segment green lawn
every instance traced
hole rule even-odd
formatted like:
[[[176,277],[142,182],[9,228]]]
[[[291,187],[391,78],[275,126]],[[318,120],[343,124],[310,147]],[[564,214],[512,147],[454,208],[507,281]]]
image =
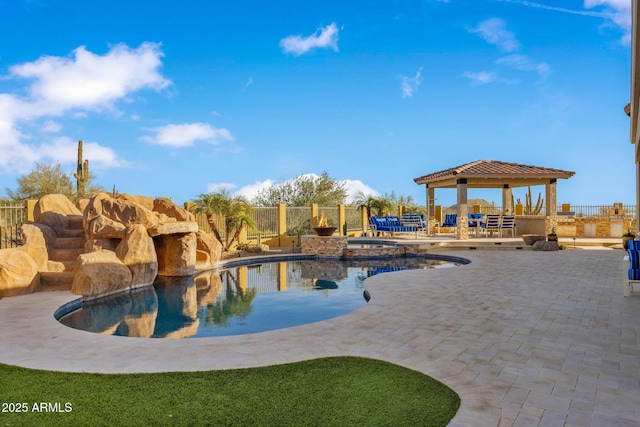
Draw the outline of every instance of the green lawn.
[[[313,426],[445,426],[456,413],[461,401],[455,392],[441,383],[418,372],[377,360],[349,357],[336,357],[268,367],[220,371],[112,375],[64,373],[26,369],[0,364],[0,394],[3,406],[0,415],[0,426],[173,426],[177,425],[266,426],[308,425]],[[59,412],[34,412],[41,402],[49,403],[54,410],[58,401]],[[15,409],[16,402],[20,408],[24,402],[28,409],[26,413],[5,412]]]

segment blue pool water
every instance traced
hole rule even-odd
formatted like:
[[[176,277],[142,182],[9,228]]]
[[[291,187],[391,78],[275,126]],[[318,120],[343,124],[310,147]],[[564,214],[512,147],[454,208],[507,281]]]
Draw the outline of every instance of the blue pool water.
[[[354,261],[314,260],[291,260],[248,265],[206,272],[195,277],[179,278],[160,277],[152,286],[129,293],[124,293],[92,302],[84,302],[78,309],[60,317],[58,321],[70,327],[103,334],[136,337],[168,338],[205,337],[247,334],[285,328],[325,320],[351,312],[366,304],[363,281],[368,277],[385,272],[409,269],[446,267],[456,265],[450,260],[419,258],[395,258],[391,259]]]

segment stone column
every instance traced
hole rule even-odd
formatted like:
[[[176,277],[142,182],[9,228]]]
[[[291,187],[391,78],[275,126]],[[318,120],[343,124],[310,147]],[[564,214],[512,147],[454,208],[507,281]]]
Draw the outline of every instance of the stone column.
[[[551,179],[549,183],[545,185],[546,205],[546,211],[545,230],[547,234],[551,233],[552,229],[556,227],[557,223],[557,184],[556,179]]]
[[[458,212],[457,221],[456,238],[460,240],[468,240],[468,206],[467,189],[468,191],[467,179],[457,179],[457,198]]]
[[[512,188],[510,188],[509,184],[504,184],[502,191],[502,213],[505,215],[512,215],[513,213],[512,204],[513,206],[513,197]]]
[[[311,207],[311,219],[310,217],[311,223],[311,227],[317,227],[319,223],[320,218],[319,217],[319,208],[317,204],[312,204]]]
[[[429,187],[428,183],[426,186],[426,216],[427,230],[427,234],[431,234],[430,229],[430,221],[435,218],[435,188]]]

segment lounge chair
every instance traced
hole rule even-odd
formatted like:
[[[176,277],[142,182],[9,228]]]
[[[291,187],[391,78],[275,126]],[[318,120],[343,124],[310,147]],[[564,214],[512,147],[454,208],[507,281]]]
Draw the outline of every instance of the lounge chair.
[[[500,228],[500,232],[501,238],[503,234],[503,230],[511,230],[511,236],[515,238],[515,229],[516,225],[515,220],[515,216],[511,215],[506,216],[506,215],[501,217]]]
[[[484,232],[487,236],[491,233],[495,232],[500,233],[501,217],[500,215],[486,215],[486,221],[483,227],[482,227]]]
[[[632,240],[628,242],[628,250],[627,248],[628,255],[624,257],[623,264],[624,290],[624,296],[627,297],[633,292],[633,284],[640,284],[640,241],[636,240]]]
[[[403,225],[408,226],[415,226],[419,229],[417,230],[426,232],[427,226],[425,219],[423,214],[416,214],[406,213],[402,214],[401,221]]]

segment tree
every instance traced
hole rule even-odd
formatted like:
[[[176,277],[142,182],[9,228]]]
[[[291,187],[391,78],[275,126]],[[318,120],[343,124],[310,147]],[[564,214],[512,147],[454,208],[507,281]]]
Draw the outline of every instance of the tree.
[[[18,184],[18,188],[14,191],[7,188],[6,191],[7,196],[13,201],[21,201],[29,199],[36,200],[48,194],[62,194],[73,200],[75,194],[71,180],[69,176],[62,172],[60,164],[44,163],[37,163],[34,170],[29,173],[17,179]]]
[[[374,196],[370,194],[366,194],[359,190],[356,194],[352,203],[358,210],[367,209],[367,216],[370,217],[372,212],[372,208],[375,206],[376,200]]]
[[[216,238],[222,245],[225,251],[228,251],[233,243],[238,240],[242,228],[246,226],[251,227],[255,226],[254,222],[251,216],[251,206],[247,200],[241,196],[232,197],[225,189],[218,192],[199,195],[198,199],[194,200],[192,210],[195,213],[201,213],[205,214],[208,223]],[[225,234],[224,241],[221,236],[217,216],[223,223]]]
[[[279,204],[284,204],[288,206],[308,206],[312,204],[317,204],[321,206],[336,206],[344,203],[346,196],[346,191],[343,184],[329,177],[327,172],[323,172],[321,176],[309,175],[301,175],[291,180],[281,182],[260,191],[252,201],[256,206],[275,206]]]

